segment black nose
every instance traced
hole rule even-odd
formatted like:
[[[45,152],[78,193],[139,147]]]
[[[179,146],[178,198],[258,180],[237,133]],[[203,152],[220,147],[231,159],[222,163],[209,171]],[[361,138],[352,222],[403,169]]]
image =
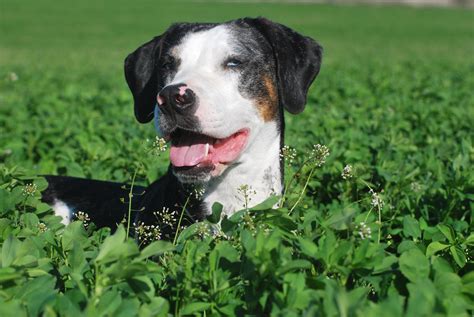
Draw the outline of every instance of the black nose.
[[[157,99],[159,107],[163,110],[173,110],[182,112],[191,108],[195,105],[196,98],[194,92],[190,89],[184,84],[176,84],[174,85],[169,85],[163,88],[158,95]]]

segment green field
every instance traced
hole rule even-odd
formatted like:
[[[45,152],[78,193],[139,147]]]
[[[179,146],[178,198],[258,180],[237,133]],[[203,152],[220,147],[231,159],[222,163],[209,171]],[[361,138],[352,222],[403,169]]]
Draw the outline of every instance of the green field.
[[[471,316],[474,306],[474,179],[473,164],[474,80],[474,14],[473,10],[398,7],[394,6],[348,6],[202,2],[113,1],[73,2],[4,0],[0,4],[0,316],[77,316],[163,316],[169,315],[376,316]],[[150,149],[154,134],[152,125],[139,125],[133,117],[132,97],[123,78],[123,59],[130,52],[177,21],[223,21],[244,16],[266,16],[318,40],[325,49],[322,71],[310,91],[307,108],[301,116],[287,115],[286,144],[297,150],[296,157],[286,170],[288,186],[284,205],[278,210],[267,209],[274,201],[223,220],[218,231],[216,223],[219,207],[210,219],[177,233],[175,243],[158,240],[143,249],[120,228],[113,236],[106,230],[94,231],[93,225],[77,221],[65,228],[39,198],[46,185],[40,174],[56,174],[128,182],[137,171],[139,184],[149,184],[166,171],[168,155],[155,156]],[[305,163],[314,144],[327,145],[331,153],[320,168],[314,161]],[[351,177],[342,177],[344,166],[352,166]]]

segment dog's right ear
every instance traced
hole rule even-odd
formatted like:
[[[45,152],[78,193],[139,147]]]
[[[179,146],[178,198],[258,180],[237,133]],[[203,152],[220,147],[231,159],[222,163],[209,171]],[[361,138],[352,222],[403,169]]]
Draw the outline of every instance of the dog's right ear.
[[[264,18],[243,18],[249,25],[254,27],[261,33],[271,46],[276,64],[277,83],[279,91],[280,102],[286,110],[293,114],[298,114],[304,110],[306,102],[309,87],[319,73],[322,60],[322,47],[311,38],[304,36],[285,26],[271,21]]]
[[[126,57],[124,68],[126,81],[133,95],[134,101],[134,110],[136,118],[140,123],[147,123],[153,119],[155,103],[158,92],[158,78],[156,72],[156,61],[161,45],[161,36],[157,36],[150,41],[144,44]]]

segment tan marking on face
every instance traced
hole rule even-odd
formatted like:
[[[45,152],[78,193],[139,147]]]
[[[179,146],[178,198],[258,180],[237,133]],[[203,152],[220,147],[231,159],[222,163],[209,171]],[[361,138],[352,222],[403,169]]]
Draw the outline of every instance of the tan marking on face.
[[[267,122],[275,119],[277,113],[278,101],[278,97],[277,90],[275,86],[274,82],[270,76],[265,74],[262,78],[263,85],[266,91],[264,96],[257,99],[258,109],[261,116],[264,122]]]

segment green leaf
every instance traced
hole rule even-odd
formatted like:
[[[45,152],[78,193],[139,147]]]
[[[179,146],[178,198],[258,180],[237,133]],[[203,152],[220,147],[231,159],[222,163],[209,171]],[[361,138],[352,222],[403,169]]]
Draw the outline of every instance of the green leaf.
[[[78,221],[73,221],[75,222],[70,223],[65,229],[61,239],[63,248],[65,250],[69,250],[73,247],[73,243],[75,242],[84,243],[88,242],[87,235],[82,222]]]
[[[271,196],[261,203],[251,208],[250,209],[250,210],[255,211],[259,211],[273,209],[277,204],[280,200],[280,196],[271,195]]]
[[[6,302],[4,302],[0,297],[0,316],[7,316],[24,317],[28,317],[27,312],[24,306],[22,305],[20,300],[13,299]]]
[[[120,305],[122,301],[122,299],[118,291],[114,290],[109,290],[100,296],[98,304],[96,304],[97,314],[97,315],[102,316],[113,316],[117,309]]]
[[[21,271],[17,271],[15,268],[9,267],[3,267],[5,268],[0,268],[0,283],[11,280],[13,280],[21,278],[23,274],[22,273]]]
[[[435,305],[436,299],[436,289],[431,280],[427,278],[421,278],[415,283],[408,283],[407,286],[410,295],[408,299],[408,305],[407,309],[406,316],[432,316]]]
[[[201,302],[196,302],[188,304],[180,310],[180,314],[183,315],[189,315],[195,313],[204,311],[211,307],[211,303]]]
[[[154,256],[160,255],[164,253],[170,251],[174,251],[175,247],[172,243],[164,241],[154,241],[147,246],[141,251],[139,256],[136,259],[136,261],[144,260],[145,259]]]
[[[472,233],[465,239],[465,243],[468,245],[474,246],[474,234]]]
[[[13,195],[8,191],[4,189],[0,188],[0,214],[7,212],[14,209],[15,207],[16,202],[14,198],[12,197]]]
[[[74,241],[71,249],[67,256],[68,258],[69,264],[74,272],[80,274],[81,274],[83,269],[85,268],[87,264],[84,252],[80,243],[76,241]]]
[[[208,216],[207,219],[210,223],[217,224],[221,219],[221,215],[223,210],[223,206],[221,203],[217,202],[215,202],[212,206],[212,211],[211,215]]]
[[[163,317],[168,316],[169,306],[169,304],[167,300],[161,297],[153,297],[148,304],[145,304],[141,306],[139,311],[138,316],[146,316]]]
[[[427,257],[434,255],[435,253],[445,249],[449,247],[449,245],[436,241],[434,241],[429,244],[426,250],[426,256],[429,256]]]
[[[440,231],[448,240],[450,244],[454,244],[455,242],[455,234],[453,229],[452,228],[452,227],[442,224],[438,224],[437,227]]]
[[[463,285],[462,292],[466,294],[470,294],[472,296],[474,293],[474,271],[471,271],[463,276],[461,280]]]
[[[418,221],[411,216],[405,216],[403,220],[403,232],[406,237],[411,237],[417,239],[421,237],[421,230]]]
[[[454,272],[454,271],[449,261],[442,257],[436,256],[437,257],[432,257],[431,260],[433,269],[437,272]]]
[[[119,258],[127,257],[139,253],[137,245],[131,241],[126,241],[126,233],[124,227],[120,225],[114,234],[106,238],[102,244],[98,255],[95,261],[102,264],[111,262],[115,261]]]
[[[7,267],[11,265],[15,259],[20,245],[20,241],[13,236],[14,235],[9,235],[5,242],[3,243],[2,250],[2,257],[1,259],[2,267]]]
[[[357,210],[353,208],[343,208],[345,209],[335,211],[329,218],[330,219],[325,220],[322,225],[325,227],[331,227],[332,229],[339,230],[346,230],[351,222],[354,216],[357,212]]]
[[[462,287],[462,283],[461,279],[457,274],[448,272],[438,272],[435,276],[434,283],[437,289],[441,294],[441,298],[451,298],[461,293]]]
[[[398,261],[397,257],[393,255],[390,255],[383,258],[382,263],[379,264],[374,267],[374,273],[379,273],[391,270],[393,265]]]
[[[303,269],[308,269],[312,267],[311,262],[310,262],[306,260],[298,259],[299,260],[294,260],[284,265],[279,267],[276,271],[277,276],[278,275],[286,273],[290,271],[298,270]]]
[[[44,275],[33,279],[22,285],[18,291],[16,296],[21,299],[26,303],[30,316],[38,316],[45,304],[54,300],[55,295],[58,291],[55,289],[56,279],[50,275]]]
[[[401,272],[407,277],[410,281],[415,282],[419,280],[428,278],[430,270],[430,267],[428,259],[425,256],[419,249],[411,249],[401,254],[399,260],[399,264]]]
[[[303,237],[298,237],[298,241],[300,249],[301,249],[302,253],[312,258],[317,259],[317,256],[318,248],[316,244],[308,239],[307,239]]]
[[[37,215],[32,213],[26,213],[22,215],[20,219],[24,223],[26,227],[32,229],[36,229],[39,222],[39,219]]]
[[[226,241],[222,241],[221,243],[217,244],[215,248],[218,252],[220,257],[224,258],[231,262],[237,262],[239,259],[240,255],[236,248]]]
[[[461,268],[465,266],[466,262],[466,257],[463,250],[458,246],[451,246],[449,249],[451,254],[453,257],[453,258],[458,265]]]

